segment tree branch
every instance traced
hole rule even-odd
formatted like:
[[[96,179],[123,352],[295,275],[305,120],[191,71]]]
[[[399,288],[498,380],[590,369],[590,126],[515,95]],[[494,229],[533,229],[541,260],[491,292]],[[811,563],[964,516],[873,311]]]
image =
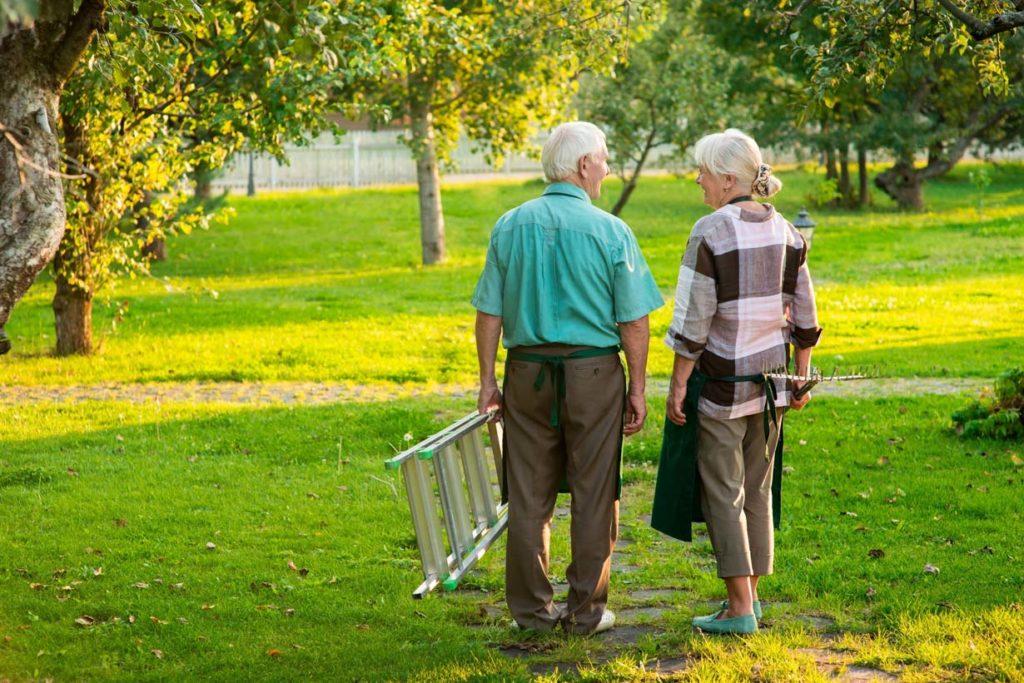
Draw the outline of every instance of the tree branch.
[[[81,56],[99,27],[106,9],[106,0],[83,0],[79,9],[71,19],[60,42],[55,48],[54,54],[50,59],[54,74],[60,82],[64,82],[71,75]]]
[[[997,15],[986,21],[981,20],[959,7],[954,0],[937,0],[941,6],[967,27],[968,31],[976,41],[983,41],[997,34],[1015,29],[1024,25],[1024,2],[1016,1],[1013,6],[1019,11],[1007,12]]]

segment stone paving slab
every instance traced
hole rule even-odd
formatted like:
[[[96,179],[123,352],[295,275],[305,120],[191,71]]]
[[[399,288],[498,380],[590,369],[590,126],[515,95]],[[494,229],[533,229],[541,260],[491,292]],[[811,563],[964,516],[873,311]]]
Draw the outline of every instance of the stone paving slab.
[[[473,398],[476,394],[476,386],[468,384],[401,385],[395,384],[365,385],[349,383],[299,382],[212,382],[123,384],[107,382],[87,385],[55,386],[39,386],[0,385],[0,402],[11,403],[117,401],[141,404],[155,402],[223,403],[246,405],[319,405],[338,403],[363,403],[415,398]],[[814,395],[821,396],[876,398],[902,396],[975,394],[992,385],[992,380],[977,378],[885,378],[821,384],[814,389]],[[667,380],[655,380],[650,383],[651,395],[658,396],[667,393]]]

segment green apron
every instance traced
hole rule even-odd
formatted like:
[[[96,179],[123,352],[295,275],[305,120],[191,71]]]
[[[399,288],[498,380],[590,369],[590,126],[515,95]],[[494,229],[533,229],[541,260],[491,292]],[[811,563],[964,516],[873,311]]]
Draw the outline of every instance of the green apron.
[[[513,349],[508,352],[506,359],[505,379],[509,376],[508,363],[512,361],[519,361],[541,364],[533,387],[540,392],[548,373],[555,388],[551,409],[549,423],[552,428],[561,429],[560,403],[566,396],[565,361],[571,359],[585,359],[619,354],[619,346],[580,349],[566,355],[557,355],[537,354]],[[507,472],[507,457],[502,457],[502,503],[508,503]],[[566,472],[564,473],[559,488],[559,493],[570,493]],[[618,483],[616,500],[621,496],[621,455],[617,475]],[[507,431],[503,431],[502,453],[508,455]],[[623,396],[623,414],[626,406],[626,395],[624,391]],[[620,454],[622,445],[622,435],[620,430],[619,443]],[[501,394],[506,394],[504,385]]]
[[[710,379],[730,382],[753,381],[764,385],[766,390],[765,429],[767,434],[770,420],[775,421],[774,384],[762,375],[752,375],[711,378],[695,369],[689,379],[683,406],[686,422],[684,426],[678,426],[666,417],[651,519],[652,527],[672,537],[688,542],[692,541],[692,522],[704,522],[700,501],[700,482],[697,467],[697,457],[699,437],[699,420],[698,403],[705,384]],[[779,425],[779,437],[775,452],[772,489],[773,526],[779,527],[781,511],[782,456],[783,452],[783,427]]]

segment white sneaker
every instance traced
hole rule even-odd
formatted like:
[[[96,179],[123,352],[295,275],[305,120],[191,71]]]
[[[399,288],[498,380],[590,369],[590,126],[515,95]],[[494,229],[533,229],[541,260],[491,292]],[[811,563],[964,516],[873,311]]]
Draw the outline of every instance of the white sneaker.
[[[606,609],[603,614],[599,623],[593,633],[601,633],[612,629],[615,623],[615,614],[610,610]]]

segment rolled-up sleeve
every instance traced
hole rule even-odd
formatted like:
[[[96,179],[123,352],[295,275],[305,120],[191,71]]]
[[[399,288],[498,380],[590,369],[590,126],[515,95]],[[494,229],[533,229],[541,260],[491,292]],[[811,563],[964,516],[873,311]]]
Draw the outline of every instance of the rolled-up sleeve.
[[[792,343],[799,348],[810,348],[816,346],[820,338],[822,330],[818,323],[815,295],[813,284],[806,261],[807,249],[804,247],[798,272],[788,323]]]
[[[713,252],[704,235],[695,227],[687,244],[680,267],[676,290],[673,318],[665,339],[666,345],[679,355],[691,360],[697,360],[706,346],[713,318],[717,310],[717,291]]]
[[[613,291],[614,307],[614,315],[617,323],[629,322],[640,319],[663,305],[664,301],[646,261],[632,232],[628,227],[623,226],[623,238],[614,260]]]
[[[486,258],[485,265],[477,284],[470,303],[480,312],[494,316],[501,316],[503,312],[504,270],[500,264],[496,241],[496,236],[492,235]]]

